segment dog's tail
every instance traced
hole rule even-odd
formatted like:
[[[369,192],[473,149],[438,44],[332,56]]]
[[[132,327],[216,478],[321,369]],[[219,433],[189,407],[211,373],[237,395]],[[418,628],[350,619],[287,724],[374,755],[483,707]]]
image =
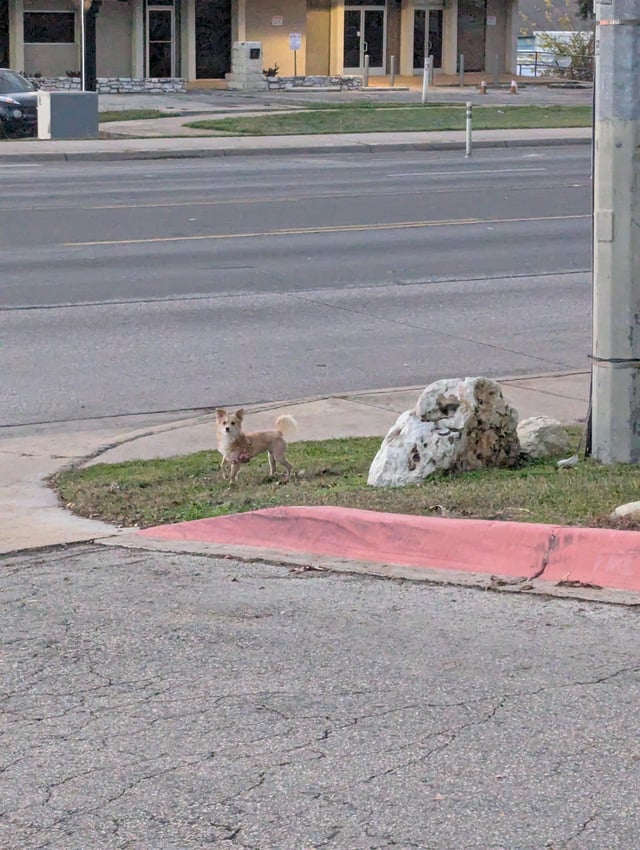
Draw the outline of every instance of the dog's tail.
[[[298,430],[298,425],[295,419],[289,415],[279,415],[275,422],[275,428],[279,431],[286,437],[292,437]]]

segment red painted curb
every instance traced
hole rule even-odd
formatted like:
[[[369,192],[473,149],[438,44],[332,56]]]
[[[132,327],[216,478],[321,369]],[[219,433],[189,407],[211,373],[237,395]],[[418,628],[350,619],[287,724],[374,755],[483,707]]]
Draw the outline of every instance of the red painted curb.
[[[317,507],[282,507],[144,529],[137,534],[151,538],[254,547],[338,557],[342,559],[495,575],[528,579],[536,577],[552,582],[571,582],[625,590],[640,590],[640,533],[636,532],[523,523],[435,518],[321,506]]]

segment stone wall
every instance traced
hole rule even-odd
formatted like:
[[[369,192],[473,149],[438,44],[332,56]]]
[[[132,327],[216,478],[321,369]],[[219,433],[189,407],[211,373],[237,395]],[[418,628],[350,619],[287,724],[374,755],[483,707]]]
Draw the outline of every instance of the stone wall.
[[[186,93],[186,81],[181,78],[152,78],[138,79],[126,77],[106,77],[97,79],[97,93]],[[32,78],[44,91],[81,91],[80,77],[60,76],[62,77],[44,77]]]
[[[361,76],[345,75],[305,75],[294,77],[276,76],[267,79],[269,89],[297,89],[301,88],[316,89],[320,90],[341,88],[354,89],[359,89],[363,88],[363,79]]]

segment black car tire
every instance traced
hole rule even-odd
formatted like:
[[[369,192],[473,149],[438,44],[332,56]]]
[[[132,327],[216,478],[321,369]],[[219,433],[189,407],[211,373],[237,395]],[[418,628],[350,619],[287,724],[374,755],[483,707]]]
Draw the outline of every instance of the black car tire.
[[[7,137],[6,129],[3,121],[1,119],[0,122],[0,139],[6,139]]]

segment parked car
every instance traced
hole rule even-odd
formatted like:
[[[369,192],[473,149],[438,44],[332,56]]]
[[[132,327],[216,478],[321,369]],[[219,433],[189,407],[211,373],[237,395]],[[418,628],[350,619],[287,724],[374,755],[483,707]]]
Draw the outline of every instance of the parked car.
[[[0,67],[0,138],[13,138],[25,136],[35,136],[37,132],[37,87],[16,71]]]

